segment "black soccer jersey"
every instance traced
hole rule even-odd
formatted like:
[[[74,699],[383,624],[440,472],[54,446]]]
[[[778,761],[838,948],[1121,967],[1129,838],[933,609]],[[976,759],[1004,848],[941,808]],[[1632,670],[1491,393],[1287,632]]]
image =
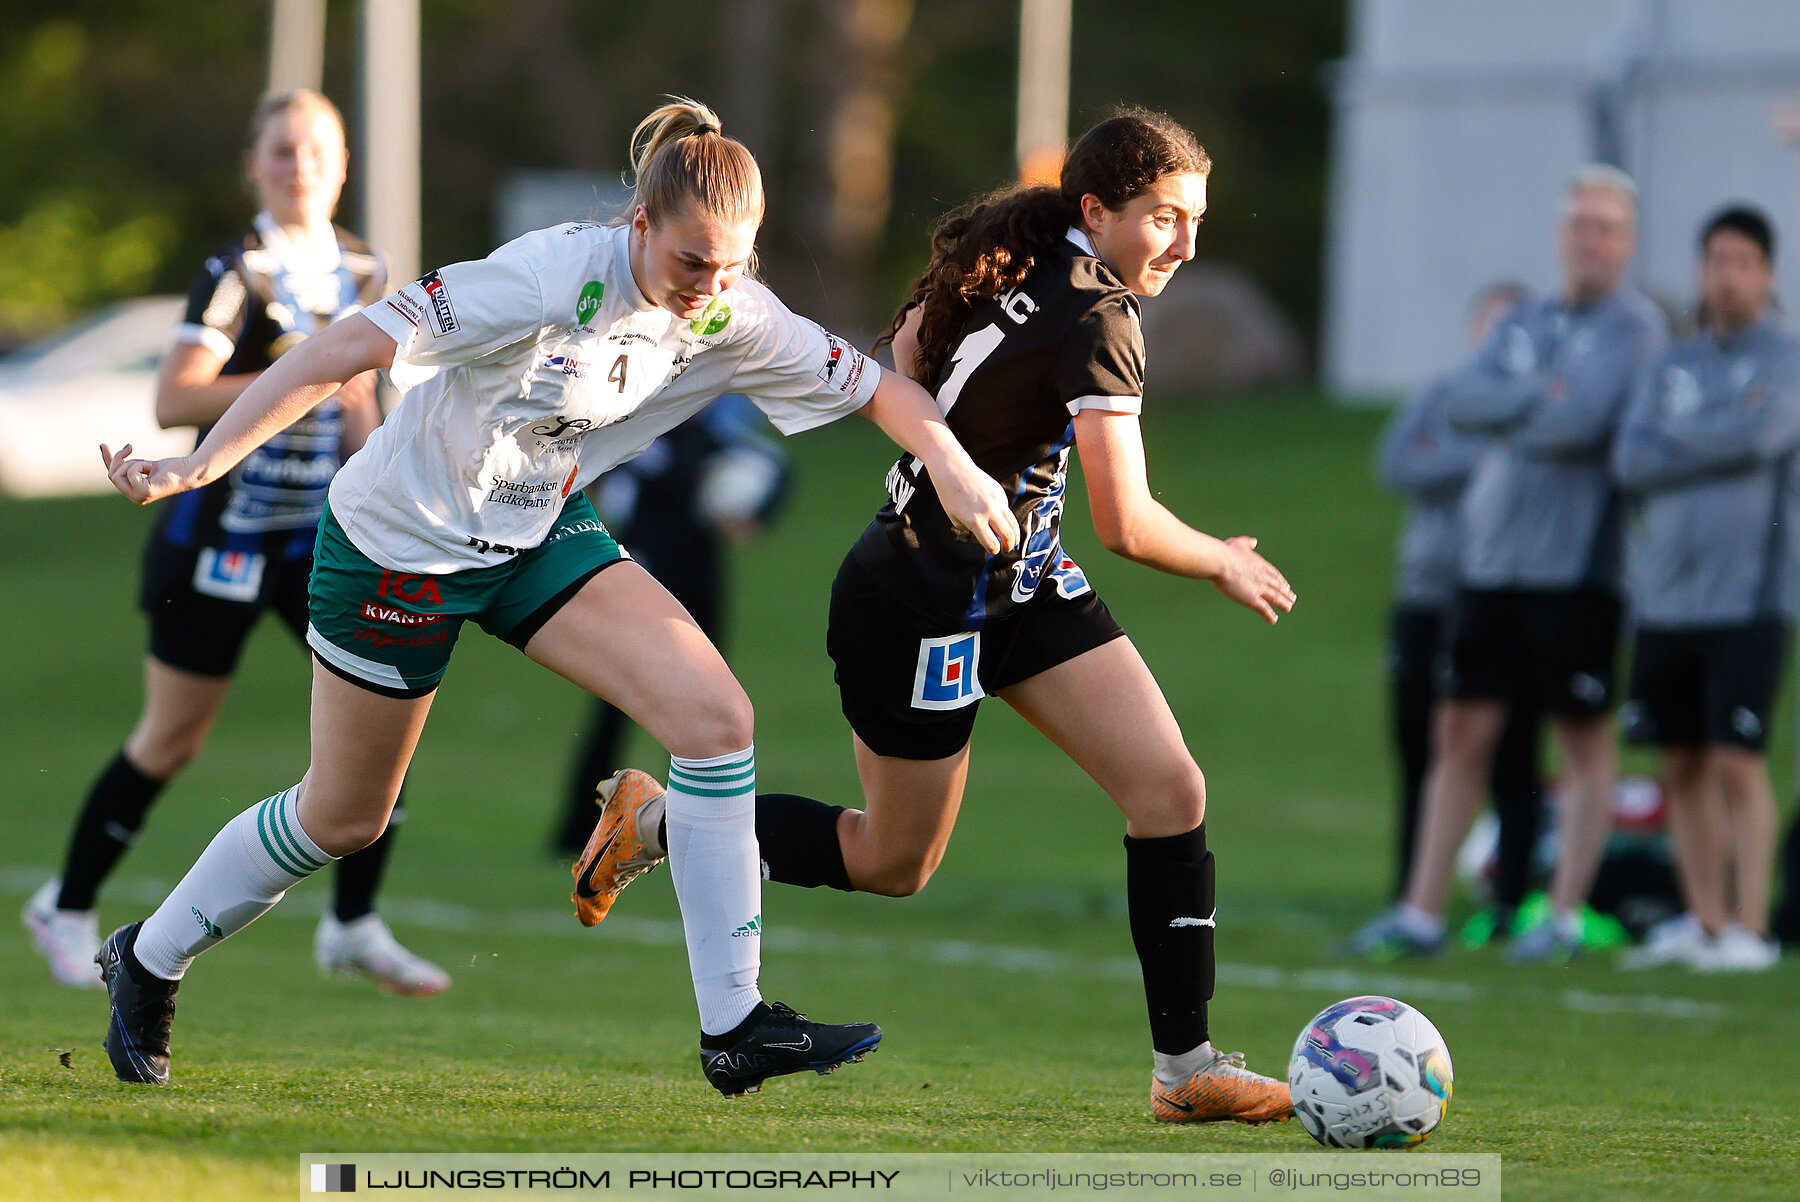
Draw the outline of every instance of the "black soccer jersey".
[[[1085,235],[1075,230],[1041,256],[1018,287],[974,306],[937,378],[927,381],[950,428],[973,459],[1007,489],[1022,535],[1018,548],[990,557],[972,535],[951,523],[920,460],[902,457],[888,473],[889,500],[853,548],[859,563],[920,615],[970,631],[1025,604],[1062,563],[1059,540],[1068,454],[1074,439],[1073,415],[1084,409],[1139,413],[1145,361],[1137,300],[1095,254]]]
[[[326,402],[250,454],[224,478],[164,503],[152,544],[199,554],[194,583],[197,590],[232,600],[253,601],[260,597],[266,560],[309,556],[330,480],[340,465],[341,413],[336,402]],[[207,260],[195,283],[176,341],[204,345],[224,358],[222,376],[261,371],[307,335],[379,298],[387,288],[385,266],[365,243],[338,229],[335,246],[296,247],[265,213],[252,230]]]

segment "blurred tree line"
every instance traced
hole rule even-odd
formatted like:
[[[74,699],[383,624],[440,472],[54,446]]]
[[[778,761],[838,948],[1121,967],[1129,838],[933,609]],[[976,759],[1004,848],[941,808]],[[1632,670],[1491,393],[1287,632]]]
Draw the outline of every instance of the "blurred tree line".
[[[713,6],[615,5],[582,0],[423,0],[423,262],[479,257],[493,247],[495,189],[512,170],[549,168],[618,173],[631,127],[666,92],[708,101],[763,163],[771,206],[761,243],[765,276],[794,306],[848,330],[879,330],[925,258],[927,231],[945,210],[1012,179],[1018,11],[1012,0],[734,0]],[[239,168],[247,118],[265,81],[269,6],[247,0],[0,0],[0,346],[50,330],[106,301],[149,291],[185,291],[203,256],[245,225],[252,205]],[[1123,102],[1163,109],[1193,128],[1216,161],[1200,254],[1241,267],[1264,285],[1308,337],[1316,330],[1330,115],[1319,68],[1343,52],[1344,0],[1289,0],[1276,10],[1215,0],[1075,0],[1071,135]],[[330,0],[325,87],[357,129],[355,3]],[[339,222],[355,228],[359,204],[354,163]]]

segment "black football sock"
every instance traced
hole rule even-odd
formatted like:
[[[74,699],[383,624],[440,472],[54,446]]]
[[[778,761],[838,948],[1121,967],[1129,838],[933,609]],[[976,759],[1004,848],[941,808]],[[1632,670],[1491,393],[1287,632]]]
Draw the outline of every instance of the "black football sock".
[[[845,809],[794,794],[757,794],[755,826],[761,857],[767,867],[768,880],[808,888],[827,886],[846,892],[855,891],[848,875],[837,830],[837,818]]]
[[[769,880],[807,888],[826,886],[848,892],[857,891],[849,879],[837,833],[837,817],[845,808],[790,794],[757,794],[756,829],[760,852]],[[667,849],[666,818],[658,827],[657,840]]]
[[[383,877],[386,863],[405,813],[403,802],[397,802],[387,827],[378,839],[366,847],[339,859],[336,863],[333,912],[339,922],[347,923],[373,912],[375,895]]]
[[[1154,1049],[1171,1056],[1186,1053],[1208,1040],[1207,1007],[1215,986],[1214,858],[1206,846],[1204,822],[1189,833],[1145,840],[1126,836],[1128,905],[1131,932],[1142,970]]]
[[[121,750],[93,784],[72,834],[64,866],[58,908],[83,912],[92,909],[98,888],[136,838],[149,807],[166,784],[138,770]]]

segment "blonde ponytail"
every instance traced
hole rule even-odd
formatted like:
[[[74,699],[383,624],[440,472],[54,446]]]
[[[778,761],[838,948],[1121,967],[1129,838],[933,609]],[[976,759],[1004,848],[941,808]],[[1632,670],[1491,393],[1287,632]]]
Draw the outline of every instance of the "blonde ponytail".
[[[748,219],[760,224],[765,207],[759,168],[750,152],[740,143],[723,135],[720,119],[709,107],[684,97],[673,96],[639,123],[630,139],[633,203],[644,207],[649,222],[655,226],[689,203],[698,213],[732,225]]]

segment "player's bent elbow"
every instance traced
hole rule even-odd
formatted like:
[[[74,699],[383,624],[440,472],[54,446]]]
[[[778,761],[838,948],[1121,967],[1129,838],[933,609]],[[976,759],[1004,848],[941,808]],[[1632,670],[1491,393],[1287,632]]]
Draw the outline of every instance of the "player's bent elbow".
[[[1103,547],[1111,553],[1129,559],[1135,559],[1141,554],[1143,541],[1136,526],[1122,515],[1103,515],[1097,512],[1094,517],[1094,530]]]

